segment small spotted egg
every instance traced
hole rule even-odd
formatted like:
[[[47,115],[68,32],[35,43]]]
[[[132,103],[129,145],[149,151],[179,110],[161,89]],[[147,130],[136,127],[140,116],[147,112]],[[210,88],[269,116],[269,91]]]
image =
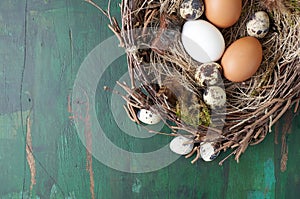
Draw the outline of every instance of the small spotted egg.
[[[209,86],[218,84],[222,79],[221,74],[222,68],[218,63],[214,62],[209,62],[211,63],[205,63],[201,65],[196,69],[195,78],[197,82],[198,82],[200,86]]]
[[[211,161],[215,159],[219,154],[221,152],[216,152],[215,149],[214,143],[208,142],[202,142],[200,145],[200,152],[201,158],[205,161]]]
[[[192,140],[183,136],[177,136],[171,141],[169,146],[171,150],[172,151],[177,154],[181,155],[185,155],[191,152],[193,149],[194,144],[193,144]]]
[[[259,11],[257,12],[256,12],[246,24],[247,30],[248,35],[251,36],[259,38],[263,38],[268,33],[270,24],[269,17],[267,13],[263,11]]]
[[[146,124],[156,124],[160,122],[161,120],[160,116],[159,115],[154,113],[149,110],[145,109],[141,109],[137,112],[137,116],[140,121]]]
[[[204,4],[202,0],[183,0],[183,1],[180,6],[180,13],[181,17],[187,20],[193,20],[197,19],[203,14],[204,10]]]
[[[211,109],[218,109],[223,108],[226,102],[226,94],[223,88],[222,88],[218,86],[211,86],[207,88],[203,95],[203,99],[205,103],[211,107]]]

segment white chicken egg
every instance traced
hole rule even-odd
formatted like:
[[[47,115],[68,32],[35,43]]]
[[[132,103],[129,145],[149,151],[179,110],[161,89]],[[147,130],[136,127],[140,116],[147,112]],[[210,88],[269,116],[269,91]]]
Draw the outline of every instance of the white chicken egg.
[[[225,49],[225,42],[223,37],[221,33],[215,26],[208,22],[204,20],[193,20],[185,22],[183,26],[181,38],[182,39],[182,43],[186,51],[192,58],[201,63],[204,63],[216,61],[220,59]]]

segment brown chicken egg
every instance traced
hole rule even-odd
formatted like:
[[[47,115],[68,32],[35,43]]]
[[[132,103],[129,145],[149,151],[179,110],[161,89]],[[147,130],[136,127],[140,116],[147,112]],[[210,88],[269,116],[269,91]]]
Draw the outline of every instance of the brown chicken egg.
[[[263,53],[262,49],[262,45],[260,44],[259,40],[254,37],[248,36],[249,37],[244,37],[237,40],[230,45],[225,51],[223,55],[221,60],[221,64],[223,68],[224,76],[229,80],[235,82],[241,82],[246,80],[255,74],[261,63]]]
[[[237,22],[241,14],[242,6],[242,0],[204,0],[205,8],[205,14],[207,18],[211,23],[220,28],[226,28],[231,26]]]

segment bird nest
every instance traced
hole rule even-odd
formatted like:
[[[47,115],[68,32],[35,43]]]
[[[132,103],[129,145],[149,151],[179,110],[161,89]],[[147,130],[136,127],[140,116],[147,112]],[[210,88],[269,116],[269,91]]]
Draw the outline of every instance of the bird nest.
[[[257,72],[250,79],[238,83],[232,82],[223,77],[222,86],[226,92],[226,105],[223,109],[213,110],[203,102],[203,93],[206,89],[206,85],[199,84],[195,78],[196,69],[201,63],[194,60],[184,50],[180,35],[184,21],[178,14],[181,0],[121,0],[121,27],[117,22],[115,18],[111,16],[109,10],[104,10],[96,5],[91,1],[87,1],[100,9],[110,20],[109,27],[120,40],[120,46],[126,50],[128,66],[131,82],[117,82],[128,93],[122,97],[126,100],[125,109],[131,119],[136,123],[140,123],[137,116],[137,110],[143,108],[160,115],[161,119],[173,132],[167,135],[175,136],[182,135],[191,139],[194,144],[194,150],[186,157],[191,157],[194,152],[198,153],[192,162],[196,161],[199,157],[200,142],[214,142],[215,152],[230,150],[231,152],[220,164],[233,154],[237,162],[249,145],[255,145],[262,142],[272,127],[284,114],[287,110],[293,107],[296,114],[300,99],[300,41],[300,26],[299,11],[300,7],[298,1],[244,0],[242,4],[242,12],[238,22],[229,28],[219,29],[224,38],[226,47],[236,40],[247,35],[246,23],[254,12],[264,10],[269,14],[271,27],[267,36],[259,40],[263,49],[263,60]]]

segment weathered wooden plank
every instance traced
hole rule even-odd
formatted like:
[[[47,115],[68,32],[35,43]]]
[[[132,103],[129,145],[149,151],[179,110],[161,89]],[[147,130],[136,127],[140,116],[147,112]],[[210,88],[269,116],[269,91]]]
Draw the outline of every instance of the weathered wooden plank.
[[[298,168],[300,151],[299,146],[300,117],[296,118],[287,140],[289,152],[287,169],[283,174],[280,170],[281,144],[274,145],[274,132],[270,133],[264,142],[254,147],[250,147],[238,164],[231,158],[220,167],[217,161],[207,163],[200,161],[193,165],[183,157],[166,167],[149,173],[126,173],[109,168],[95,158],[91,158],[84,145],[88,138],[82,142],[78,135],[74,120],[69,106],[71,91],[79,68],[84,59],[95,46],[112,35],[106,26],[107,20],[93,7],[82,0],[50,1],[27,0],[27,4],[16,0],[5,0],[0,2],[0,81],[1,92],[0,97],[0,198],[68,198],[126,198],[266,198],[296,198],[299,194],[300,172]],[[168,143],[171,138],[164,136],[156,136],[149,138],[136,138],[126,134],[114,119],[110,102],[112,94],[102,90],[104,84],[114,88],[116,82],[127,70],[124,56],[111,63],[98,84],[95,107],[98,115],[98,120],[106,134],[115,145],[129,151],[143,153],[156,150]],[[25,140],[28,131],[26,119],[32,106],[30,131],[32,140],[32,149],[36,171],[35,178],[36,182],[30,191],[32,176],[27,160]],[[120,122],[132,124],[132,129],[139,129],[127,119],[125,112],[120,109],[115,112],[124,120]],[[119,14],[118,2],[113,1],[111,11],[115,15]],[[98,1],[102,6],[106,7],[107,1]],[[92,145],[102,144],[96,140],[92,140]],[[170,157],[157,157],[158,161],[164,159]],[[220,159],[226,155],[222,154]]]

